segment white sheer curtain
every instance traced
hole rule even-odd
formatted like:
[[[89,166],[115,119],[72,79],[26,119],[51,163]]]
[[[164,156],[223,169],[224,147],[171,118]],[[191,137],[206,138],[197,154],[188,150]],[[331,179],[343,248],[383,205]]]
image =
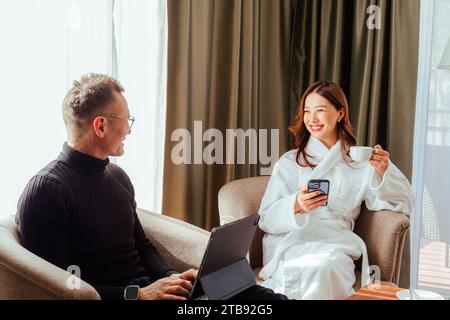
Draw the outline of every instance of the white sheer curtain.
[[[0,158],[0,217],[15,214],[17,201],[28,180],[59,153],[66,136],[60,110],[62,99],[73,81],[89,71],[117,75],[125,86],[131,112],[137,119],[132,135],[127,140],[126,157],[117,160],[130,174],[134,182],[139,206],[154,211],[160,211],[161,169],[162,142],[164,138],[165,83],[166,23],[165,0],[141,1],[85,0],[16,0],[0,2],[0,109],[2,117],[0,132],[2,143]],[[117,57],[114,50],[113,13],[114,3],[116,7],[116,17]]]
[[[413,218],[411,285],[416,288],[428,289],[445,295],[450,296],[450,260],[449,256],[450,244],[450,171],[449,167],[450,159],[450,71],[437,69],[445,47],[450,35],[450,0],[429,0],[421,2],[421,23],[418,90],[417,97],[415,136],[413,185],[416,196],[416,203]]]
[[[114,10],[116,37],[118,76],[125,88],[130,111],[135,117],[136,121],[132,129],[132,133],[126,140],[124,156],[115,160],[128,173],[135,187],[138,206],[161,214],[165,123],[167,51],[167,14],[166,1],[128,0],[116,0]]]

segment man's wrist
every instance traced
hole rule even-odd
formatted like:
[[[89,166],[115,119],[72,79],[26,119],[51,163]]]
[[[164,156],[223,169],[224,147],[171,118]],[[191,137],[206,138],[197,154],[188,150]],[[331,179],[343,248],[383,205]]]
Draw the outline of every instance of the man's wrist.
[[[170,270],[169,269],[166,273],[165,271],[165,277],[169,277],[174,274],[179,274],[179,272],[173,269]]]
[[[128,285],[124,290],[124,300],[139,300],[140,296],[140,290],[139,286],[135,285]]]
[[[141,300],[141,288],[138,288],[138,295],[137,300]]]

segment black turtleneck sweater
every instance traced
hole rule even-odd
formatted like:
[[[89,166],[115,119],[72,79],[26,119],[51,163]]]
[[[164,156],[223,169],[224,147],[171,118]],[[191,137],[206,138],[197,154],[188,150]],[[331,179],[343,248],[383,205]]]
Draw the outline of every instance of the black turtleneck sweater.
[[[149,277],[153,281],[177,272],[168,265],[145,235],[136,213],[136,205],[133,186],[128,176],[120,167],[106,160],[102,160],[74,150],[66,142],[58,158],[50,163],[29,181],[19,200],[16,218],[24,247],[48,261],[66,270],[69,265],[79,265],[81,272],[81,278],[91,284],[99,293],[102,299],[123,299],[124,288],[133,280],[142,277]]]

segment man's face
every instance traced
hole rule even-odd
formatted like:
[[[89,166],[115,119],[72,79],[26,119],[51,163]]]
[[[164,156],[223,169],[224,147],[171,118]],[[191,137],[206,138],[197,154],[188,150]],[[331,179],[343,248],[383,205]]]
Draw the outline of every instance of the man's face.
[[[122,94],[114,91],[114,103],[110,106],[105,114],[112,117],[106,117],[108,129],[104,139],[104,146],[105,152],[110,156],[120,156],[124,154],[124,141],[127,135],[131,133],[131,130],[129,128],[128,119],[130,116],[128,107],[126,99],[124,98]]]

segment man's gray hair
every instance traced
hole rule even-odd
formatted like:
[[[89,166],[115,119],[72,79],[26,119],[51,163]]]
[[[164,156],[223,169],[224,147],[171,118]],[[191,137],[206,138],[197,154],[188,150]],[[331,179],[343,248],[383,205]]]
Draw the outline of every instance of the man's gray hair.
[[[111,104],[114,100],[114,91],[121,94],[124,90],[120,82],[110,76],[101,74],[90,73],[82,76],[79,81],[74,81],[73,85],[67,93],[64,99],[62,107],[62,115],[69,135],[81,135],[95,117],[105,111],[105,107]]]

